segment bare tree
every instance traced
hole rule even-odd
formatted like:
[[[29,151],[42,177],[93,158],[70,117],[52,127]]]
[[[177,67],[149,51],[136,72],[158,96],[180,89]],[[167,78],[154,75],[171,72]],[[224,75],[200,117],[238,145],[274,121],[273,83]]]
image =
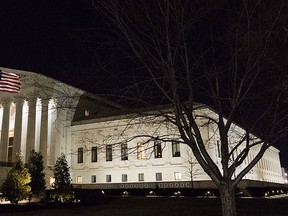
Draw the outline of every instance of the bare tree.
[[[236,215],[234,192],[239,182],[260,159],[268,148],[287,134],[287,112],[282,106],[287,97],[287,78],[286,74],[287,64],[284,60],[287,47],[287,1],[259,1],[253,2],[244,0],[235,2],[219,1],[160,0],[152,1],[112,0],[93,0],[92,2],[97,11],[118,28],[123,40],[130,48],[122,51],[130,56],[136,57],[139,63],[146,69],[147,75],[136,81],[135,85],[125,88],[123,97],[137,94],[134,99],[153,98],[152,102],[168,103],[173,104],[174,116],[159,111],[158,115],[162,115],[166,120],[175,125],[181,138],[192,150],[199,164],[217,186],[221,195],[223,215],[228,216]],[[199,123],[199,119],[214,126],[219,136],[219,148],[221,160],[220,169],[207,151]],[[217,112],[216,116],[197,114],[195,104],[199,101],[203,101],[211,106]],[[237,137],[231,140],[234,125],[233,121],[244,126],[245,130]],[[243,162],[252,148],[258,148],[258,152],[250,163],[244,166]]]
[[[194,183],[195,179],[203,173],[203,171],[199,165],[199,164],[193,154],[189,153],[187,155],[188,157],[183,159],[190,165],[186,167],[187,169],[187,173],[186,173],[189,177],[191,181],[191,183],[192,195],[194,192]]]

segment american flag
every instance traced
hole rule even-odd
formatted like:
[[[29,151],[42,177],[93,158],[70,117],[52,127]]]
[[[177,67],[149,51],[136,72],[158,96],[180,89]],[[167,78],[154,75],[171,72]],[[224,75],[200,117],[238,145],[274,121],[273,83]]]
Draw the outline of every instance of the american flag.
[[[0,71],[0,91],[4,92],[13,93],[18,93],[20,91],[21,83],[18,75],[14,73],[5,72],[1,70]]]

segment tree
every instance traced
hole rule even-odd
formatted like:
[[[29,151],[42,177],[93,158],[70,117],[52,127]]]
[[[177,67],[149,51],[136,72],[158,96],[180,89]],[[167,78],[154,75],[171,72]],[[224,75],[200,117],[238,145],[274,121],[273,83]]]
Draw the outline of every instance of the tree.
[[[70,200],[75,197],[74,196],[74,195],[72,187],[71,180],[68,163],[67,164],[66,156],[62,153],[60,157],[57,158],[55,168],[54,166],[54,170],[55,186],[54,184],[55,192],[55,197],[57,200],[66,201]]]
[[[7,199],[13,204],[17,205],[19,201],[28,198],[31,192],[31,189],[29,185],[31,178],[29,173],[27,169],[25,168],[20,156],[18,154],[16,160],[16,161],[14,166],[12,168],[8,173],[3,183],[2,188],[3,196]]]
[[[194,181],[196,177],[197,179],[197,176],[201,175],[202,171],[203,172],[200,167],[199,164],[196,159],[193,155],[194,154],[187,154],[188,157],[183,159],[187,162],[188,162],[189,166],[187,166],[187,171],[186,175],[188,175],[191,181],[191,183],[192,195],[194,192]]]
[[[28,169],[31,176],[31,181],[29,184],[31,188],[31,191],[32,195],[42,198],[45,196],[46,185],[44,169],[43,161],[43,157],[41,153],[34,150],[32,150],[28,161]]]
[[[126,47],[122,49],[122,54],[126,54],[147,70],[141,71],[147,75],[137,79],[136,71],[132,76],[134,84],[119,91],[123,97],[133,96],[135,100],[143,100],[145,105],[157,102],[173,104],[174,116],[168,115],[159,110],[158,115],[162,115],[168,121],[176,126],[183,142],[191,148],[198,162],[219,189],[221,198],[223,215],[228,216],[236,215],[235,198],[235,189],[241,180],[261,158],[269,147],[287,136],[287,110],[284,109],[287,97],[287,77],[286,73],[287,63],[284,59],[287,54],[287,1],[261,1],[253,2],[245,0],[239,1],[208,1],[166,0],[146,1],[116,0],[93,0],[93,4],[96,9],[110,24],[109,28],[117,27],[119,31],[115,33]],[[206,143],[200,131],[199,120],[216,128],[219,140],[219,148],[221,160],[221,170],[216,164],[208,153]],[[216,111],[217,116],[199,115],[195,111],[199,101],[205,102]],[[242,125],[245,129],[243,133],[231,141],[230,136],[233,132],[234,122]],[[249,165],[242,164],[252,148],[259,150]]]

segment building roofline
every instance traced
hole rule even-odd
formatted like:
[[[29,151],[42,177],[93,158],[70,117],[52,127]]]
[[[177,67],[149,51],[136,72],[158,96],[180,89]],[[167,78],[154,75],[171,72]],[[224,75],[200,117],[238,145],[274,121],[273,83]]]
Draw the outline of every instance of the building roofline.
[[[43,77],[59,83],[62,83],[68,86],[73,88],[78,91],[82,93],[82,95],[85,95],[97,101],[98,102],[109,105],[111,106],[123,110],[121,109],[126,109],[128,108],[124,106],[109,100],[96,95],[79,88],[63,82],[56,79],[43,74],[31,71],[28,71],[16,69],[3,67],[0,67],[0,71],[1,70],[8,72],[16,73],[16,74],[20,75],[20,79],[21,79],[21,75],[27,75],[31,74],[37,76],[41,76]]]

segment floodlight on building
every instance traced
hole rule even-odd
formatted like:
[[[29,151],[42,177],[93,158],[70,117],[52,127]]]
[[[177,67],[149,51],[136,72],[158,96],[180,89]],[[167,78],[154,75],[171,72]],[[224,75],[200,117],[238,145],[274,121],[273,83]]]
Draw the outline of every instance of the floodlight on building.
[[[55,183],[55,178],[54,177],[50,177],[50,182],[49,183],[51,187],[54,187]]]

